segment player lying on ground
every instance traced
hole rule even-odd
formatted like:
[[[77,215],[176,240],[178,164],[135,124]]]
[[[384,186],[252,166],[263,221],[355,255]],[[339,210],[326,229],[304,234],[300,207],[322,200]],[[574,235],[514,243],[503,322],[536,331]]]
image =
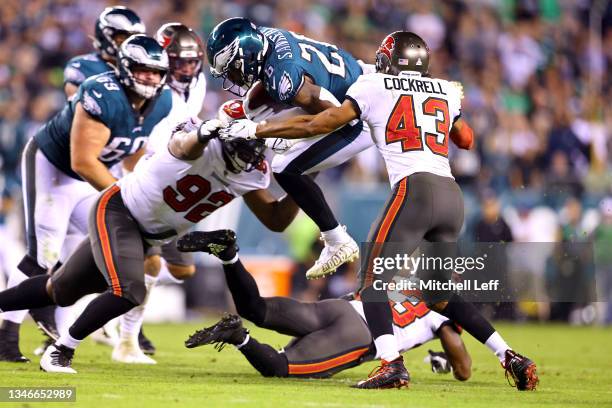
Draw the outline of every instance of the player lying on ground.
[[[364,302],[364,313],[378,351],[383,359],[380,371],[357,385],[361,388],[380,388],[408,385],[409,375],[397,350],[386,291],[377,291],[375,282],[388,283],[397,271],[393,269],[379,275],[374,273],[372,266],[374,257],[395,257],[392,243],[400,244],[405,254],[411,254],[424,242],[442,243],[435,248],[448,247],[457,241],[463,222],[463,199],[460,188],[453,178],[448,157],[449,137],[461,148],[470,149],[473,143],[473,131],[461,117],[461,93],[457,86],[445,80],[428,77],[429,50],[424,40],[414,33],[398,31],[390,34],[384,39],[376,54],[376,72],[361,76],[347,91],[345,100],[340,107],[331,107],[316,115],[303,115],[284,120],[255,123],[247,120],[239,120],[219,132],[221,138],[301,138],[327,134],[360,118],[372,129],[372,135],[387,167],[393,192],[378,220],[373,224],[367,241],[370,247],[362,268],[361,298]],[[457,294],[450,291],[423,290],[422,297],[429,307],[457,323],[483,344],[496,344],[495,348],[501,349],[506,346],[500,336],[473,304],[466,302]],[[520,359],[525,364],[527,381],[520,389],[534,389],[538,381],[535,364],[527,358],[508,351],[505,364],[514,359]],[[419,279],[445,281],[450,279],[450,271],[437,270]]]
[[[228,287],[232,295],[238,314],[260,327],[295,337],[283,350],[277,351],[251,337],[238,316],[225,317],[215,325],[198,331],[184,343],[190,348],[208,344],[215,344],[220,348],[225,343],[235,345],[255,369],[265,376],[287,377],[291,376],[324,378],[369,360],[380,358],[365,320],[362,302],[358,300],[332,299],[314,302],[302,302],[286,297],[261,297],[254,279],[239,260],[235,233],[229,229],[207,232],[191,232],[178,239],[177,246],[180,251],[202,251],[218,257],[222,262]],[[449,319],[429,309],[422,303],[414,304],[408,301],[387,304],[393,314],[393,327],[397,341],[398,352],[402,353],[439,336],[455,377],[464,382],[471,376],[471,359],[454,325]],[[506,357],[516,355],[502,339],[504,347],[497,349],[488,345],[505,368],[507,375],[512,376],[518,388],[525,388],[530,381],[525,359]]]
[[[71,364],[75,349],[83,339],[112,319],[123,314],[143,302],[146,292],[144,280],[144,258],[148,246],[162,244],[184,233],[207,216],[236,197],[243,196],[246,203],[262,223],[272,230],[283,231],[298,213],[298,208],[290,197],[275,200],[266,189],[270,180],[270,174],[263,154],[265,147],[260,141],[242,141],[224,142],[214,138],[221,123],[218,119],[200,125],[191,121],[178,126],[171,139],[167,149],[163,149],[139,163],[135,170],[104,191],[97,199],[89,217],[89,236],[51,277],[45,275],[33,277],[10,289],[0,293],[0,311],[13,310],[57,304],[61,306],[71,305],[86,294],[104,292],[92,301],[69,329],[55,344],[48,347],[40,361],[41,368],[49,372],[76,373]]]
[[[178,240],[177,247],[183,251],[203,251],[215,255],[222,261],[227,282],[239,315],[261,327],[295,337],[280,353],[267,344],[261,344],[244,329],[240,317],[233,315],[226,316],[213,326],[198,331],[184,343],[190,348],[213,343],[221,347],[226,343],[236,345],[255,369],[265,376],[287,377],[291,376],[324,378],[378,357],[369,330],[364,320],[362,304],[360,300],[331,299],[315,302],[304,302],[284,297],[261,298],[254,278],[246,270],[237,255],[238,248],[234,232],[229,230],[189,233]],[[447,318],[427,309],[423,303],[414,304],[404,301],[393,305],[398,346],[402,353],[439,336],[455,376],[458,380],[465,381],[470,377],[471,359],[456,329]]]

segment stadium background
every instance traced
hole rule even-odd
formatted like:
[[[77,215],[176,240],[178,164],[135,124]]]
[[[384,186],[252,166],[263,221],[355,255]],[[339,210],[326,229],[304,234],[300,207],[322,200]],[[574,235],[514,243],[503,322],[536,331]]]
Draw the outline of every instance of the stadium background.
[[[90,51],[94,21],[105,5],[124,4],[135,10],[145,21],[149,36],[163,23],[178,20],[197,30],[204,40],[214,24],[228,17],[245,16],[262,25],[283,27],[342,47],[370,64],[383,36],[392,30],[407,29],[422,35],[432,50],[431,75],[463,82],[465,94],[463,115],[473,125],[478,142],[475,151],[451,151],[451,163],[464,192],[466,217],[463,239],[481,241],[549,242],[560,241],[593,241],[596,249],[598,286],[604,295],[612,292],[612,171],[610,159],[612,114],[611,68],[612,64],[612,4],[608,1],[530,0],[430,1],[355,1],[335,0],[287,2],[279,1],[183,1],[165,2],[133,1],[125,2],[87,1],[5,0],[0,3],[0,155],[4,187],[0,226],[4,258],[21,250],[22,234],[19,158],[24,143],[65,101],[61,88],[63,66],[70,57]],[[263,271],[278,270],[277,278],[261,275],[280,291],[286,290],[303,299],[342,295],[355,287],[355,265],[345,268],[331,279],[306,283],[302,273],[319,254],[316,228],[303,216],[283,235],[267,231],[246,211],[242,210],[237,227],[243,254],[258,254],[249,258],[253,267]],[[358,240],[364,240],[370,224],[390,191],[383,164],[374,149],[320,176],[321,183],[340,220]],[[208,308],[224,309],[227,301],[220,269],[201,257],[199,274],[182,287],[162,288],[180,305],[186,292],[187,317]],[[596,306],[570,305],[559,310],[545,305],[518,305],[494,310],[498,317],[513,318],[557,319],[575,322],[612,322],[612,310],[602,302]],[[233,96],[221,90],[221,82],[210,78],[202,119],[213,117],[220,103]],[[183,313],[165,318],[184,318]]]

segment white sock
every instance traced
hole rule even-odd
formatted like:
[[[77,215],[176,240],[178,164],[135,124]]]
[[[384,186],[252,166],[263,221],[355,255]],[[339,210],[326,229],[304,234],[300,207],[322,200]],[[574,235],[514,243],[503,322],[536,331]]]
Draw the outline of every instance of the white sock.
[[[485,344],[498,358],[503,364],[505,361],[505,354],[506,350],[510,349],[509,345],[504,341],[500,334],[496,331],[488,338]]]
[[[2,317],[2,320],[7,320],[17,324],[22,324],[28,312],[28,310],[18,310],[16,311],[8,311],[3,313],[1,317]]]
[[[249,342],[250,338],[250,334],[247,333],[244,341],[240,344],[235,346],[237,350],[238,349],[239,349],[246,345]]]
[[[67,331],[66,333],[61,335],[57,342],[59,344],[67,347],[72,349],[76,349],[77,346],[83,341],[73,338]]]
[[[231,260],[225,261],[221,260],[221,263],[224,265],[228,265],[233,264],[237,262],[239,258],[238,255],[238,253],[236,253],[236,254]]]
[[[57,306],[55,313],[56,325],[59,334],[67,333],[69,327],[73,324],[75,320],[75,316],[72,312],[73,310],[72,306],[65,307],[61,307]]]
[[[397,343],[394,335],[390,334],[386,334],[380,336],[374,340],[376,348],[381,359],[387,361],[391,361],[399,357],[399,354],[397,348]]]
[[[323,231],[322,234],[324,241],[332,245],[345,242],[349,240],[350,238],[345,229],[342,225],[338,225],[338,226],[331,230],[327,231]]]
[[[143,302],[120,317],[120,339],[123,341],[137,341],[138,334],[142,326],[146,304],[147,304],[150,291],[157,281],[157,277],[153,277],[145,274],[145,285],[147,292],[146,296]]]

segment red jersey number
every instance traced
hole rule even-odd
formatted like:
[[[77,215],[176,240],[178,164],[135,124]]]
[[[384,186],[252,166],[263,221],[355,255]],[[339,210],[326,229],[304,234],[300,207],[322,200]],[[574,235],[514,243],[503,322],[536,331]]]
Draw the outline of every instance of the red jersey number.
[[[405,152],[419,150],[423,150],[423,137],[421,129],[417,122],[412,95],[401,95],[393,109],[386,126],[385,138],[387,144],[398,142],[402,142],[402,151]],[[448,138],[450,125],[450,121],[447,101],[440,98],[430,97],[422,103],[422,114],[436,117],[436,133],[431,133],[425,132],[424,137],[425,143],[433,153],[447,157],[448,155]],[[442,142],[438,143],[439,136],[442,136]],[[440,111],[442,114],[442,119],[438,118]]]
[[[413,323],[416,319],[424,317],[430,311],[424,303],[420,302],[415,305],[409,301],[405,301],[401,303],[390,302],[393,318],[393,322],[397,327],[403,328]]]
[[[176,182],[176,189],[170,186],[165,187],[163,191],[163,197],[166,204],[176,212],[187,212],[184,218],[193,223],[197,223],[213,212],[217,209],[232,201],[235,196],[225,191],[219,191],[211,194],[211,185],[209,181],[198,175],[187,175]],[[203,204],[201,200],[207,200]]]

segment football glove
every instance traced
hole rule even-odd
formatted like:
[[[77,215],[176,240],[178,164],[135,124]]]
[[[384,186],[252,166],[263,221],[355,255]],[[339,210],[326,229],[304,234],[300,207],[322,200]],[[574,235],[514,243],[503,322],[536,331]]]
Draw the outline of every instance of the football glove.
[[[424,362],[432,364],[431,365],[432,372],[442,374],[450,373],[451,369],[451,366],[445,353],[443,352],[435,352],[431,350],[428,350],[429,355],[425,357]]]
[[[255,135],[257,126],[257,123],[247,119],[241,119],[233,121],[227,126],[219,130],[219,138],[223,140],[231,140],[239,138],[247,139],[248,140],[252,139],[256,139]]]
[[[212,119],[201,123],[197,131],[198,141],[203,144],[207,143],[209,141],[214,138],[219,136],[219,129],[223,126],[222,122],[218,119]]]

